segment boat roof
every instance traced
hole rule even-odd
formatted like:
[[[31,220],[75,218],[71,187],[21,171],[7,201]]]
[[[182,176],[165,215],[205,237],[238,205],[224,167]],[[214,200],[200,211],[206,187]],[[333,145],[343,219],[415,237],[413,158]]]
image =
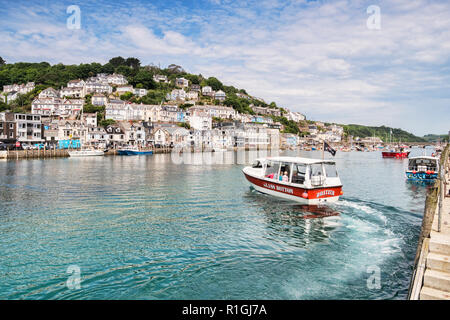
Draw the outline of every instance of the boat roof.
[[[259,158],[254,160],[263,161],[278,161],[282,162],[299,163],[311,164],[318,163],[335,163],[335,161],[334,160],[322,159],[317,159],[298,157],[288,157],[284,156],[286,157],[275,157]]]
[[[436,157],[428,156],[414,156],[416,157],[412,157],[408,158],[411,160],[416,159],[423,159],[436,160],[440,160]]]

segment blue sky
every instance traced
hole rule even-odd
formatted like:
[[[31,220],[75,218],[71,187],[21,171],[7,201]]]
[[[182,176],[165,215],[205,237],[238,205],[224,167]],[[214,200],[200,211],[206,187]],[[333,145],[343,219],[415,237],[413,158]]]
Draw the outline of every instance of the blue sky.
[[[118,3],[107,1],[0,1],[0,55],[8,62],[26,61],[76,64],[90,62],[107,62],[112,56],[138,57],[143,64],[159,64],[164,67],[171,63],[179,64],[189,72],[218,77],[226,84],[244,88],[251,94],[295,111],[303,112],[310,119],[334,122],[400,127],[419,135],[430,133],[446,133],[450,128],[450,3],[445,1],[406,0],[386,1],[309,1],[305,0],[289,1],[273,0],[251,1],[213,0],[193,1],[122,1]],[[78,5],[81,10],[81,27],[78,31],[66,28],[68,5]],[[381,11],[380,30],[368,29],[366,22],[370,15],[366,9],[371,5],[378,5]]]

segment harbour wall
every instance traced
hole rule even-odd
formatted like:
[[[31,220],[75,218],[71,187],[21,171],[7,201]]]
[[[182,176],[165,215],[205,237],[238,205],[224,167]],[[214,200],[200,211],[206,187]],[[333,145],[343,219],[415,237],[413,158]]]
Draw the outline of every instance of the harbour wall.
[[[428,189],[426,199],[424,213],[416,252],[408,295],[408,300],[430,299],[441,298],[439,294],[435,296],[424,294],[421,289],[425,286],[424,281],[428,265],[427,259],[429,254],[433,252],[431,245],[436,245],[435,238],[445,236],[446,232],[441,230],[441,223],[442,215],[447,213],[442,211],[442,202],[449,201],[445,199],[449,192],[447,184],[448,184],[447,178],[450,150],[450,144],[447,144],[441,155],[440,162],[439,177],[432,186]],[[439,252],[450,255],[450,250],[444,250],[447,252]]]

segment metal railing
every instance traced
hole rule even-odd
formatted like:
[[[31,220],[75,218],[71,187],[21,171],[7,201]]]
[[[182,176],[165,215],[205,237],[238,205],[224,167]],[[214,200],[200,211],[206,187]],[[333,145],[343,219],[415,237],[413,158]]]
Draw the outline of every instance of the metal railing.
[[[447,144],[447,145],[442,153],[441,158],[441,164],[439,172],[439,191],[440,193],[438,199],[438,230],[436,231],[440,232],[441,230],[442,219],[443,203],[444,199],[447,195],[446,188],[447,183],[446,180],[446,172],[448,172],[449,160],[449,150],[450,144]]]

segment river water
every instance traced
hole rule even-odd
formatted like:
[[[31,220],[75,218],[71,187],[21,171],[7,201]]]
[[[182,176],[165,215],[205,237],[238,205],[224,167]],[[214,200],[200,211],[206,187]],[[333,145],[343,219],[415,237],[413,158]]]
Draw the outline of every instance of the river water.
[[[335,158],[344,188],[344,195],[338,203],[314,209],[260,194],[250,189],[240,170],[245,166],[236,164],[202,165],[174,164],[170,155],[97,157],[78,159],[0,161],[0,299],[402,299],[406,298],[424,207],[426,187],[407,182],[404,176],[407,160],[381,158],[381,152],[338,152]],[[325,218],[305,219],[311,212],[339,215]],[[300,156],[321,157],[321,153],[301,152]]]

